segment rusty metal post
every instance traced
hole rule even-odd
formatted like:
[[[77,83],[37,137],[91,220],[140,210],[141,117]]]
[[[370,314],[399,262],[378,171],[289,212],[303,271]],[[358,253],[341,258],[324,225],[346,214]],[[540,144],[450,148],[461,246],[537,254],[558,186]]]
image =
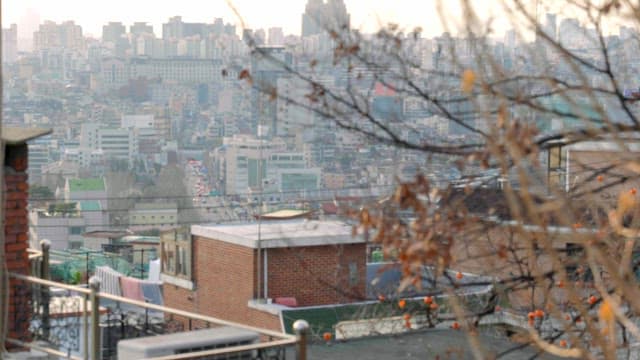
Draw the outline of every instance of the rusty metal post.
[[[100,279],[94,276],[89,279],[89,286],[91,291],[90,295],[91,315],[91,360],[99,360],[101,357],[100,330],[99,322],[100,320],[100,308],[99,303],[100,301],[97,295],[100,290]]]
[[[296,349],[296,360],[307,360],[307,346],[309,330],[309,325],[307,321],[301,319],[293,322],[293,329],[295,333],[297,338]]]

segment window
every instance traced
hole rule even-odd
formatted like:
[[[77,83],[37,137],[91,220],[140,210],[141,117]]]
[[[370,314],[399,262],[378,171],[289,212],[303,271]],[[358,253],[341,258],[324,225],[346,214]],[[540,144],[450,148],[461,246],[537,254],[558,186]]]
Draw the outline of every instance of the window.
[[[85,232],[85,228],[81,226],[74,226],[70,227],[69,233],[72,235],[80,235]]]
[[[565,270],[569,278],[574,281],[584,281],[589,282],[593,281],[593,275],[590,268],[586,263],[585,254],[583,246],[575,243],[566,243],[565,248],[566,253]]]
[[[358,268],[357,263],[355,262],[350,262],[349,265],[349,284],[350,286],[354,286],[358,284],[359,283]]]
[[[192,254],[191,239],[190,232],[188,227],[183,227],[178,229],[174,229],[162,232],[160,236],[161,246],[161,272],[170,275],[189,280],[191,280]]]
[[[81,241],[70,241],[69,244],[69,248],[72,249],[79,249],[83,247],[83,242]]]

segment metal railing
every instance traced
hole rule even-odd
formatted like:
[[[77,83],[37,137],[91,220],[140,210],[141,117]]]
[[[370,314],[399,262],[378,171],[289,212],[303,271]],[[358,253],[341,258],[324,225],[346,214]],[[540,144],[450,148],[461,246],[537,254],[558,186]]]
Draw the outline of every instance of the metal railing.
[[[117,359],[117,344],[121,340],[191,331],[201,329],[229,326],[254,332],[260,336],[260,341],[252,344],[240,344],[219,348],[199,350],[160,357],[156,359],[169,360],[200,358],[213,358],[226,354],[251,353],[253,359],[285,359],[292,358],[305,360],[308,325],[304,320],[295,323],[296,336],[250,326],[190,312],[100,292],[100,279],[92,277],[87,287],[69,285],[44,279],[48,276],[48,246],[44,242],[40,265],[36,267],[40,272],[40,277],[9,273],[10,285],[13,289],[13,308],[10,313],[9,324],[15,330],[5,341],[15,346],[39,350],[61,358],[78,359]],[[286,351],[294,346],[296,351]]]

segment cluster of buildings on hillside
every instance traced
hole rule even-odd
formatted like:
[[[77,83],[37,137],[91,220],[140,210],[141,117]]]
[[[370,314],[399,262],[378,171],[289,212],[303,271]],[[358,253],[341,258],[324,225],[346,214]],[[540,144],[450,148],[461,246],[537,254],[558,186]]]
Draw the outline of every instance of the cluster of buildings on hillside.
[[[345,129],[308,105],[310,91],[309,82],[291,74],[293,70],[338,95],[348,86],[367,94],[366,105],[372,116],[411,144],[432,141],[453,144],[478,140],[469,127],[485,130],[488,125],[469,99],[460,102],[459,78],[441,78],[444,109],[427,105],[424,98],[409,95],[380,78],[375,68],[361,64],[332,64],[335,41],[326,28],[349,29],[350,17],[342,0],[309,0],[301,20],[301,36],[284,36],[280,28],[237,33],[236,27],[216,18],[212,23],[190,23],[175,15],[163,24],[161,37],[149,24],[140,21],[128,26],[116,21],[104,25],[101,39],[87,38],[75,22],[46,22],[33,34],[33,45],[29,51],[19,50],[16,25],[3,30],[4,95],[3,122],[8,125],[52,127],[54,133],[31,141],[29,152],[29,185],[47,187],[53,195],[32,209],[33,239],[55,238],[56,247],[90,246],[78,237],[80,233],[103,229],[152,231],[186,222],[248,220],[265,211],[264,206],[329,210],[335,198],[364,198],[386,195],[398,179],[409,179],[421,171],[437,184],[446,184],[468,175],[475,175],[480,170],[471,165],[462,172],[444,156],[425,157],[422,153],[401,149]],[[459,38],[446,33],[434,38],[405,36],[407,59],[426,71],[413,74],[418,82],[430,83],[430,73],[453,71],[454,64],[474,68],[477,39]],[[555,66],[551,68],[557,78],[572,77],[572,70],[560,65],[561,55],[539,37],[532,44],[517,38],[514,31],[507,31],[503,40],[487,39],[483,44],[505,71],[537,72],[536,59],[517,56],[534,48]],[[592,45],[593,32],[574,19],[559,19],[548,13],[542,34],[578,52],[586,59],[598,60],[600,55]],[[578,119],[561,115],[573,104],[586,104],[586,100],[548,96],[540,101],[558,112],[536,112],[516,106],[508,111],[536,122],[542,131],[573,126]],[[604,38],[617,74],[637,74],[637,43],[629,40],[636,32],[621,26],[619,34]],[[81,198],[74,197],[72,184],[96,182],[100,192]],[[633,94],[638,80],[633,76],[620,76],[620,86]],[[603,75],[585,68],[586,81],[598,85]],[[616,118],[620,109],[602,98],[603,110]],[[381,40],[374,35],[360,34],[374,50]],[[248,73],[253,83],[272,89],[273,93],[259,91],[246,81]],[[117,200],[131,198],[145,199],[136,204],[116,205]],[[374,124],[363,121],[360,130],[376,132]],[[167,188],[168,171],[181,181]],[[585,116],[598,116],[591,104],[584,107]],[[491,105],[493,100],[479,97],[480,106]],[[218,211],[229,206],[243,209],[236,211]],[[75,213],[70,217],[70,203],[75,203]],[[130,182],[119,181],[130,175]],[[247,42],[255,46],[252,54]],[[459,121],[449,121],[447,114]]]
[[[472,165],[462,171],[446,158],[402,149],[343,128],[309,106],[297,106],[309,100],[309,85],[283,68],[288,66],[339,95],[348,84],[368,94],[365,105],[373,117],[411,143],[434,140],[456,145],[478,139],[467,127],[488,128],[469,99],[462,101],[458,78],[448,80],[451,90],[442,94],[446,108],[427,107],[423,98],[408,95],[379,79],[375,69],[360,64],[352,68],[330,65],[334,41],[322,26],[349,26],[349,16],[342,0],[310,0],[302,17],[302,36],[286,36],[277,28],[237,33],[235,27],[216,18],[211,24],[185,22],[177,15],[163,25],[161,39],[147,23],[137,22],[127,28],[117,21],[104,25],[102,39],[88,39],[74,22],[45,22],[34,35],[32,52],[18,52],[16,26],[3,30],[4,93],[3,124],[53,128],[53,132],[20,138],[28,142],[29,185],[34,189],[48,188],[50,195],[31,199],[25,220],[12,220],[21,232],[11,235],[37,249],[44,238],[51,242],[51,249],[117,254],[126,258],[132,247],[154,250],[138,259],[143,263],[159,256],[164,305],[287,333],[298,311],[321,312],[348,304],[365,306],[395,295],[403,274],[397,269],[380,281],[380,252],[339,213],[340,204],[358,207],[369,200],[385,201],[396,182],[423,172],[437,185],[450,184],[479,170]],[[634,137],[625,151],[610,141],[571,144],[540,155],[547,172],[537,177],[546,196],[550,185],[567,191],[594,177],[593,173],[613,159],[640,151]],[[473,40],[444,35],[431,39],[417,38],[408,56],[424,69],[445,73],[454,70],[451,53],[457,54],[456,63],[473,68],[475,53]],[[572,70],[560,65],[561,54],[541,40],[523,44],[510,30],[503,41],[488,41],[489,50],[505,70],[517,72],[538,71],[535,61],[518,55],[522,51],[536,49],[554,66],[551,70],[559,79],[572,76]],[[568,18],[556,25],[556,16],[548,14],[542,34],[594,61],[601,55],[591,47],[593,31]],[[471,214],[495,221],[497,230],[489,235],[501,239],[513,236],[509,216],[501,216],[498,202],[500,183],[495,182],[461,202]],[[604,40],[618,74],[636,74],[640,60],[634,31],[626,28]],[[542,114],[514,106],[511,112],[536,122],[543,131],[575,126],[576,117]],[[472,246],[463,249],[475,256],[454,265],[466,279],[490,270]],[[555,247],[576,250],[576,228],[550,227]],[[587,100],[548,96],[545,104],[562,115],[567,107]],[[622,76],[620,85],[636,95],[637,76]],[[336,317],[326,328],[360,326]],[[253,83],[272,88],[278,96],[258,91],[247,82],[248,75]],[[474,287],[472,292],[492,298],[493,286]],[[620,109],[602,98],[603,111],[615,116]],[[596,86],[605,79],[586,69],[587,80]],[[21,172],[15,192],[26,189],[27,178]],[[514,291],[510,303],[525,308],[519,293]],[[420,301],[423,290],[400,294]],[[577,259],[568,259],[566,271],[575,273]],[[249,42],[270,59],[250,53]],[[586,105],[580,108],[588,117],[599,116]],[[363,123],[361,131],[376,131],[371,123]],[[429,83],[428,71],[415,77]],[[459,117],[456,123],[445,118],[444,113]],[[480,97],[477,102],[489,105],[493,100]],[[91,273],[88,254],[84,277]],[[131,233],[150,235],[131,240]],[[319,23],[330,14],[333,23]],[[621,188],[612,186],[608,198]],[[21,260],[12,265],[29,268]],[[492,179],[498,172],[484,170]],[[23,243],[12,249],[27,249]]]
[[[306,317],[315,331],[329,331],[342,340],[382,331],[401,332],[433,326],[452,327],[447,310],[434,310],[442,318],[424,319],[425,295],[433,294],[429,301],[444,305],[448,288],[463,297],[472,296],[477,307],[474,311],[496,313],[482,319],[502,325],[506,317],[498,307],[492,282],[497,278],[513,276],[518,264],[505,265],[486,261],[482,254],[488,250],[477,238],[458,237],[453,251],[461,254],[451,266],[457,273],[439,277],[429,266],[424,267],[422,287],[409,287],[397,293],[404,272],[392,264],[393,256],[383,255],[384,264],[372,263],[373,246],[361,230],[354,232],[353,225],[339,218],[299,219],[310,214],[288,212],[265,216],[261,223],[203,224],[184,227],[173,226],[161,234],[158,242],[142,239],[132,240],[154,247],[159,259],[158,276],[162,283],[156,303],[172,308],[281,332],[292,332],[292,320]],[[635,157],[640,149],[638,139],[628,138],[623,146],[617,141],[598,140],[560,146],[557,166],[564,168],[566,185],[557,179],[555,169],[549,169],[547,186],[573,187],[591,186],[578,180],[587,179],[616,163],[616,171],[629,172],[623,160]],[[439,206],[448,206],[495,223],[488,235],[483,227],[478,234],[473,231],[474,224],[469,225],[467,231],[475,236],[488,236],[494,241],[526,242],[528,236],[539,236],[540,228],[529,224],[515,224],[500,189],[480,189],[470,194],[461,189],[459,193],[439,200]],[[563,252],[565,270],[578,281],[591,282],[578,268],[582,259],[580,244],[582,237],[588,238],[597,232],[597,222],[593,219],[584,219],[583,229],[552,222],[544,231],[554,248]],[[11,170],[6,178],[10,210],[26,197],[26,147],[16,151],[29,136],[23,136],[19,142],[10,146],[11,159],[6,168]],[[78,202],[81,206],[73,210],[89,211],[101,208],[100,201],[90,201],[105,195],[105,189],[102,179],[68,181],[63,190],[65,199]],[[505,301],[516,310],[539,308],[550,300],[561,301],[565,295],[563,286],[530,299],[530,289],[507,292]],[[170,320],[130,308],[125,310],[105,304],[102,331],[108,332],[123,325],[108,322],[109,312],[120,311],[132,321],[135,316],[161,322]],[[21,212],[12,211],[6,225],[10,235],[16,235],[13,244],[20,243],[28,229]],[[129,242],[124,234],[89,231],[95,240],[107,245],[120,245]],[[638,185],[637,179],[630,183],[616,184],[614,179],[606,179],[611,185],[607,192],[594,195],[604,203],[611,202],[611,195]],[[21,271],[18,266],[29,268],[29,259],[17,256],[17,251],[26,251],[26,247],[13,245],[7,248],[12,256],[10,271]],[[46,211],[51,216],[59,215],[58,221],[74,211],[59,207]],[[543,253],[536,263],[544,269],[557,265]],[[514,316],[508,326],[526,328],[526,320]],[[83,345],[72,349],[65,341],[59,349],[80,354]],[[102,291],[115,297],[115,288],[105,281]],[[131,216],[145,216],[145,206],[137,206]],[[583,298],[594,290],[587,286],[576,289]],[[64,319],[78,317],[76,312],[57,316]],[[568,316],[578,318],[580,314],[564,308]],[[191,329],[192,322],[184,320],[182,330]],[[10,324],[13,335],[18,331],[14,321]],[[117,274],[132,282],[137,281],[126,274]],[[544,327],[537,330],[553,332],[558,329]],[[409,320],[402,320],[407,311],[413,317]],[[199,173],[195,162],[190,162],[194,172]],[[87,227],[93,221],[84,215]],[[125,293],[125,282],[121,282],[120,289]],[[87,262],[86,272],[92,271]],[[545,317],[547,325],[553,321]]]

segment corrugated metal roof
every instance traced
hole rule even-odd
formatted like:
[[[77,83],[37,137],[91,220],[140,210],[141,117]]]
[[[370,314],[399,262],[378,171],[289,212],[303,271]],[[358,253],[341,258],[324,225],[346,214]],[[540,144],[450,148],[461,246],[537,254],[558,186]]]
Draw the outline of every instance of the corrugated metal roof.
[[[9,145],[16,145],[21,144],[33,139],[50,134],[52,131],[52,129],[38,128],[29,128],[7,127],[2,127],[2,132],[1,137],[2,141]]]

